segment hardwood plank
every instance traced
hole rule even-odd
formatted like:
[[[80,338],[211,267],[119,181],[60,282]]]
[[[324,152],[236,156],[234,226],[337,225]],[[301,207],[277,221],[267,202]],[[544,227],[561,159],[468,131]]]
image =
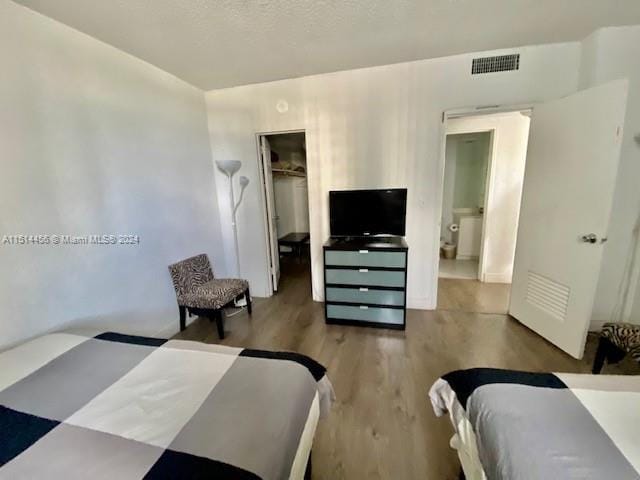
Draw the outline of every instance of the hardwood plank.
[[[460,466],[455,452],[448,446],[452,431],[448,418],[436,419],[427,397],[428,388],[440,375],[455,369],[485,366],[540,371],[589,372],[595,349],[595,337],[589,339],[586,358],[581,361],[573,359],[506,315],[477,313],[464,308],[489,309],[501,295],[494,291],[485,296],[476,286],[449,282],[469,282],[464,280],[448,280],[441,294],[448,295],[448,310],[427,311],[409,310],[406,332],[325,324],[323,304],[312,302],[308,265],[283,259],[282,278],[279,294],[267,299],[255,298],[252,318],[244,312],[226,319],[227,338],[219,343],[214,325],[204,319],[198,319],[176,337],[243,347],[296,351],[312,356],[325,365],[336,390],[337,400],[329,416],[319,423],[313,449],[313,479],[384,479],[457,479]],[[619,367],[606,366],[605,372],[639,371],[636,364],[627,360]],[[469,301],[466,294],[478,297]]]
[[[510,288],[510,284],[488,283],[483,283],[476,280],[468,280],[440,278],[438,284],[438,310],[449,310],[479,313],[495,313],[506,314],[508,310]]]

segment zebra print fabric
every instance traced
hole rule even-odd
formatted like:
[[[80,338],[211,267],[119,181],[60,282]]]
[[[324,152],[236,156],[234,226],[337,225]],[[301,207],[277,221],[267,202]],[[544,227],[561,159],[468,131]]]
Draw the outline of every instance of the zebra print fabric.
[[[628,323],[606,323],[603,328],[601,333],[602,337],[606,338],[617,347],[631,355],[636,361],[640,362],[640,325],[636,325]]]
[[[215,279],[207,254],[201,254],[170,265],[169,269],[179,305],[191,308],[216,309],[221,308],[246,291],[249,286],[247,281],[242,279]]]

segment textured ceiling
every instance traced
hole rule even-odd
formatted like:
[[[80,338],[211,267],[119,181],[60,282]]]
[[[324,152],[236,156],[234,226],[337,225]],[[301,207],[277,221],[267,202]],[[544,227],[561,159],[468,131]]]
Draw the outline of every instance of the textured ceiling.
[[[205,90],[367,66],[378,65],[468,52],[581,39],[600,26],[640,24],[640,0],[16,0],[21,4],[64,23],[155,65]]]

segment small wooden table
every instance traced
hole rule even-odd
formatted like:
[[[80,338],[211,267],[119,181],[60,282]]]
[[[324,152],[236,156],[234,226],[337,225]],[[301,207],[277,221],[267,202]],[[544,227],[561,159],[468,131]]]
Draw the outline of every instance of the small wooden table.
[[[290,247],[297,256],[299,260],[302,258],[302,250],[305,244],[310,237],[309,232],[293,232],[284,236],[278,240],[278,245]]]

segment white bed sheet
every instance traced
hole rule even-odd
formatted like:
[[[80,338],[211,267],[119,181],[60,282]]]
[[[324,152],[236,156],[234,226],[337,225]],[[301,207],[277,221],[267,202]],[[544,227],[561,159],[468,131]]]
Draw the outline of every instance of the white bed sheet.
[[[291,473],[289,479],[292,480],[303,480],[305,473],[308,459],[311,452],[312,445],[320,413],[320,405],[318,393],[316,393],[300,440],[298,448],[292,467]]]
[[[479,458],[475,434],[471,424],[466,417],[464,410],[457,400],[455,394],[444,380],[438,379],[430,390],[429,395],[438,417],[448,411],[455,432],[450,441],[450,447],[456,450],[464,473],[467,480],[486,480],[487,478]],[[443,398],[446,404],[441,404]]]

